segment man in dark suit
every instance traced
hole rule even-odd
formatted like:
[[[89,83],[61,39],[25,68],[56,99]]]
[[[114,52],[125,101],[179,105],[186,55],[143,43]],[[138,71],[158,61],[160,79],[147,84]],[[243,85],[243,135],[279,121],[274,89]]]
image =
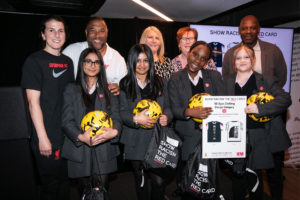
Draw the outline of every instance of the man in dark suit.
[[[281,51],[276,45],[266,42],[262,41],[258,39],[258,35],[260,31],[260,27],[258,19],[252,15],[248,15],[243,18],[240,23],[239,29],[239,33],[243,42],[233,47],[227,51],[224,57],[222,68],[222,75],[224,79],[228,78],[231,74],[235,73],[234,64],[232,59],[234,50],[242,44],[244,44],[252,48],[255,52],[256,61],[254,66],[254,70],[265,77],[272,77],[278,84],[281,88],[285,85],[287,77],[287,69],[285,61],[283,55]],[[284,152],[281,148],[275,149],[272,149],[274,162],[275,167],[271,169],[267,170],[268,183],[269,183],[272,199],[277,200],[282,200],[283,182],[282,167],[284,166],[283,162],[284,158]]]

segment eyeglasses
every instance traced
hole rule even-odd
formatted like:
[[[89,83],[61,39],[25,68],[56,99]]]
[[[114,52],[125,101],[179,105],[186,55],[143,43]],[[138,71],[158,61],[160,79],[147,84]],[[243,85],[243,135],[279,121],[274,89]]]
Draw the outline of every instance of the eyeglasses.
[[[195,40],[195,38],[193,37],[184,37],[180,39],[183,40],[185,42],[190,41],[191,42]]]
[[[92,66],[93,63],[95,66],[100,66],[101,63],[100,60],[97,60],[93,61],[89,59],[86,59],[82,61],[89,67]]]

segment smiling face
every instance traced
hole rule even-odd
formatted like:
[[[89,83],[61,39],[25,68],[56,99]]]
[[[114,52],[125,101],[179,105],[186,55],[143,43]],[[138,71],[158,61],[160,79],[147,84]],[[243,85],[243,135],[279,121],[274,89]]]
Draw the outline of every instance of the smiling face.
[[[187,55],[190,49],[190,48],[195,41],[196,41],[195,38],[194,32],[190,31],[185,33],[184,33],[181,38],[179,42],[179,46],[178,44],[180,51],[181,49],[182,54]]]
[[[248,72],[252,71],[252,66],[253,62],[252,55],[249,55],[249,54],[245,49],[244,47],[237,52],[235,59],[235,67],[237,72]]]
[[[147,44],[150,48],[152,50],[153,54],[158,54],[158,51],[160,47],[161,43],[160,39],[158,34],[152,30],[150,30],[147,35],[146,37],[145,44]]]
[[[240,24],[239,31],[241,38],[244,44],[248,45],[250,47],[254,47],[258,39],[258,35],[260,31],[260,28],[259,23],[256,17],[252,16],[248,16],[244,18],[243,18]]]
[[[195,47],[189,52],[187,61],[188,63],[188,70],[189,74],[193,77],[197,74],[199,70],[203,68],[207,63],[209,59],[210,51],[208,47],[203,45],[199,45]]]
[[[85,58],[83,62],[83,70],[85,74],[88,78],[97,77],[98,73],[99,75],[101,62],[99,59],[96,53],[89,53]]]
[[[147,76],[147,74],[150,68],[149,64],[149,60],[145,53],[140,53],[137,60],[136,67],[136,76]]]
[[[44,32],[41,33],[43,39],[46,43],[44,50],[52,54],[57,54],[61,49],[65,42],[66,38],[65,28],[63,23],[55,20],[54,19],[45,23],[45,28]]]
[[[108,32],[107,26],[106,25],[104,21],[99,19],[95,19],[91,21],[90,21],[86,29],[86,37],[89,44],[91,46],[98,50],[102,49],[105,45],[107,40]]]

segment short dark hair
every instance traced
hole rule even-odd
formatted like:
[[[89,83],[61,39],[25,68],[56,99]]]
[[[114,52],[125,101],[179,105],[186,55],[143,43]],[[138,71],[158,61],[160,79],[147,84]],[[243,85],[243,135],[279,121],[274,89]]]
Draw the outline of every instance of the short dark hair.
[[[102,17],[97,16],[91,17],[88,21],[86,25],[85,31],[86,30],[88,26],[92,21],[97,20],[103,21],[107,28],[107,26],[105,21]]]
[[[212,49],[210,45],[204,41],[196,41],[190,48],[189,52],[193,51],[191,50],[200,45],[206,46],[209,50],[209,58],[210,58],[212,53]]]
[[[69,37],[69,34],[68,27],[65,21],[61,16],[57,15],[49,15],[45,16],[41,22],[40,29],[39,37],[41,38],[43,42],[42,45],[44,49],[46,43],[43,40],[41,36],[41,33],[45,33],[46,25],[46,23],[52,20],[53,20],[63,23],[65,31],[66,39],[66,41]]]

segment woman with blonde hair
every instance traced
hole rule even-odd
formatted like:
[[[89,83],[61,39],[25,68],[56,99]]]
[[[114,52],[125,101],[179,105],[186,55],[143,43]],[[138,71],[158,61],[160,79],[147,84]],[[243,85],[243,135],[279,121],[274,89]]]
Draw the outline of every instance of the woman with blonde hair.
[[[150,26],[145,29],[144,30],[141,36],[140,40],[140,44],[145,44],[149,46],[152,52],[155,64],[155,74],[165,79],[169,79],[171,75],[174,71],[174,67],[172,63],[170,58],[164,56],[165,50],[164,42],[162,34],[158,28],[154,26]]]

